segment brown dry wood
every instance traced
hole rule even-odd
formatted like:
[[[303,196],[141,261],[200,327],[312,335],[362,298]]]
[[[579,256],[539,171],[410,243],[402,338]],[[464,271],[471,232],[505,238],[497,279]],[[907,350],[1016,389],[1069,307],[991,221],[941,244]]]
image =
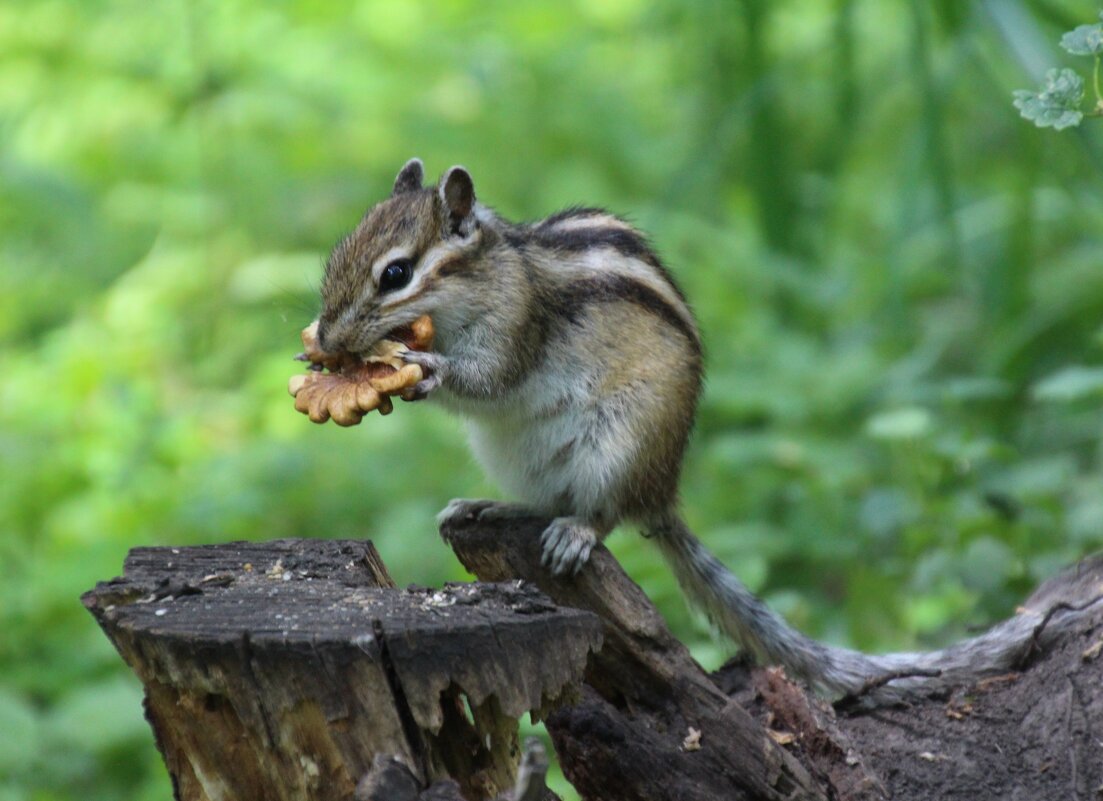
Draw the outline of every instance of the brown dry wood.
[[[501,581],[516,577],[533,581],[558,604],[595,611],[605,622],[605,648],[591,660],[581,702],[555,711],[547,721],[564,772],[585,798],[603,800],[799,798],[992,801],[1103,800],[1103,588],[1103,557],[1092,557],[1043,585],[1024,605],[1021,615],[1031,615],[1031,644],[1014,674],[964,677],[956,687],[897,706],[869,710],[852,701],[842,713],[788,680],[780,669],[751,669],[737,660],[709,678],[668,631],[659,614],[604,547],[596,548],[588,564],[576,578],[556,579],[540,566],[540,536],[547,519],[475,520],[442,531],[463,563],[482,580]],[[701,732],[698,750],[685,750],[683,742],[690,726]],[[1022,628],[1002,624],[993,630],[1010,631]]]
[[[556,579],[540,566],[540,533],[547,521],[527,518],[451,527],[442,532],[466,567],[486,582],[521,577],[534,582],[560,604],[593,610],[605,621],[605,644],[587,669],[588,690],[580,704],[558,710],[546,720],[565,774],[584,797],[596,799],[682,799],[688,801],[722,799],[827,799],[823,787],[796,758],[771,740],[762,725],[724,694],[670,632],[656,609],[604,548],[597,548],[583,572],[570,579]],[[699,751],[682,747],[691,727],[703,733]]]
[[[441,590],[395,588],[372,544],[358,541],[286,540],[198,547],[133,549],[126,561],[124,576],[99,585],[82,599],[145,687],[147,715],[181,801],[351,800],[379,754],[398,760],[418,782],[420,798],[448,798],[455,789],[444,779],[454,778],[466,799],[490,799],[512,788],[519,754],[517,719],[528,710],[546,707],[574,691],[590,651],[601,646],[600,624],[591,613],[557,608],[531,585],[451,584]]]

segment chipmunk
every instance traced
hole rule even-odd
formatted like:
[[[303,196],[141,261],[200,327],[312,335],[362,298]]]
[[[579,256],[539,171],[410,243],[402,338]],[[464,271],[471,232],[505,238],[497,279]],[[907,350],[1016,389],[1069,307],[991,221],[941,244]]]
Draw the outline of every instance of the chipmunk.
[[[413,158],[398,172],[391,196],[370,209],[353,232],[334,247],[325,269],[317,340],[324,351],[363,353],[388,332],[428,313],[436,329],[434,351],[406,353],[403,358],[426,371],[414,393],[437,401],[466,420],[471,447],[482,466],[520,505],[481,500],[452,500],[438,520],[536,513],[552,518],[541,539],[544,564],[558,575],[575,573],[587,562],[592,548],[620,523],[634,523],[656,542],[687,596],[703,608],[722,630],[761,661],[779,664],[827,694],[853,693],[884,676],[956,666],[952,652],[871,656],[819,643],[795,630],[756,597],[698,541],[678,513],[678,481],[702,386],[703,364],[700,334],[690,305],[643,235],[623,219],[597,208],[570,208],[533,223],[513,224],[477,201],[471,175],[458,165],[445,172],[436,186],[423,187],[423,162]]]

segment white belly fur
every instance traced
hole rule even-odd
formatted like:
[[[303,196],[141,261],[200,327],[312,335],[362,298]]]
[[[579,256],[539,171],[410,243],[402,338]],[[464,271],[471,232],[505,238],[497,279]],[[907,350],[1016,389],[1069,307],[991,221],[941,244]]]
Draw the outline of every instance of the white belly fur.
[[[515,404],[501,405],[493,414],[467,418],[467,427],[472,451],[488,475],[511,500],[517,500],[544,514],[615,517],[613,506],[614,488],[622,481],[631,449],[622,432],[606,420],[599,423],[599,412],[588,390],[588,378],[575,368],[553,375],[546,371],[514,392]]]

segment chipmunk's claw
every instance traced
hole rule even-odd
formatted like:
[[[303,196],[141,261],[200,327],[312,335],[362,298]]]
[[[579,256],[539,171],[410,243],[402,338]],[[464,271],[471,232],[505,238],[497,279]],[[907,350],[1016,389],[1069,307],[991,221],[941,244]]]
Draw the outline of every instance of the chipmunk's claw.
[[[557,576],[576,575],[588,561],[592,550],[599,540],[595,529],[578,518],[560,517],[551,522],[541,536],[542,556],[541,563]]]

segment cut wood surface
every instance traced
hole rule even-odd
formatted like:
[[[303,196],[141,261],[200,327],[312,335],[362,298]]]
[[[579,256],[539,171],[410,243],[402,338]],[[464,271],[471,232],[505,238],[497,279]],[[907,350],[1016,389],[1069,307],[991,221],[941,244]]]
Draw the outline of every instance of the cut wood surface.
[[[547,520],[474,521],[443,532],[463,563],[481,579],[497,581],[518,576],[536,582],[556,603],[594,611],[605,621],[605,647],[591,659],[583,700],[553,713],[547,722],[564,772],[586,799],[628,799],[809,798],[985,801],[1103,799],[1103,557],[1092,557],[1045,583],[1019,609],[1030,633],[1017,668],[1002,674],[971,677],[928,696],[918,694],[907,702],[867,710],[862,699],[845,699],[838,710],[788,680],[780,669],[750,668],[738,661],[707,677],[667,629],[659,614],[606,549],[595,548],[589,565],[574,579],[555,579],[540,567],[539,536]],[[1022,631],[1022,622],[995,626],[992,631]]]
[[[532,584],[457,584],[440,589],[395,589],[372,544],[355,541],[289,540],[182,548],[138,548],[128,556],[123,577],[97,586],[82,599],[145,687],[147,714],[181,801],[208,800],[351,799],[379,754],[399,760],[423,788],[441,779],[454,778],[467,799],[493,798],[512,787],[520,754],[516,720],[528,710],[545,708],[574,692],[589,652],[601,646],[600,624],[591,613],[554,607]]]

